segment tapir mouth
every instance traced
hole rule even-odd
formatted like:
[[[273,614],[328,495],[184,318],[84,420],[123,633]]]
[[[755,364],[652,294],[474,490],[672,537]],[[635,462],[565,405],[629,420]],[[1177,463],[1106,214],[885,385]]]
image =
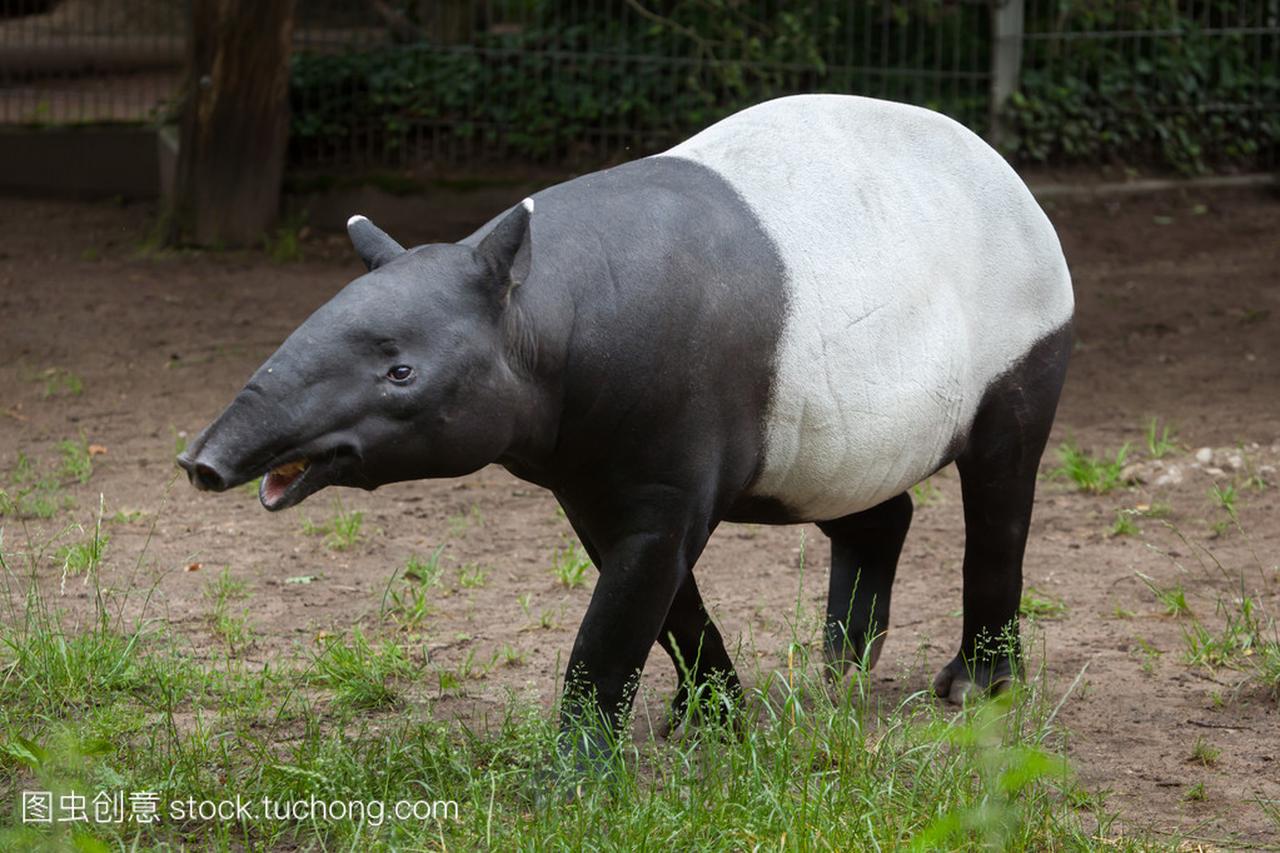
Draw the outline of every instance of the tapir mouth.
[[[304,477],[311,464],[309,459],[304,458],[276,466],[267,472],[262,478],[259,490],[260,501],[267,510],[283,509],[283,502],[292,487]]]
[[[262,478],[259,488],[259,498],[263,508],[274,512],[294,506],[316,491],[344,480],[343,472],[349,470],[353,455],[350,448],[337,448],[316,456],[296,456],[283,462],[272,463]]]

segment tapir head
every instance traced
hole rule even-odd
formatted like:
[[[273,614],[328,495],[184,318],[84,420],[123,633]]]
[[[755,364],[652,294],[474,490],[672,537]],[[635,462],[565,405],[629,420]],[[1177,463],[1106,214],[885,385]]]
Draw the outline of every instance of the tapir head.
[[[348,221],[349,236],[369,270],[311,315],[252,376],[232,402],[176,460],[198,489],[221,491],[262,476],[259,497],[268,510],[286,509],[329,484],[371,488],[395,481],[466,474],[496,460],[512,441],[516,377],[508,361],[503,324],[511,291],[528,272],[530,199],[500,219],[478,245],[435,244],[407,251],[361,215]]]

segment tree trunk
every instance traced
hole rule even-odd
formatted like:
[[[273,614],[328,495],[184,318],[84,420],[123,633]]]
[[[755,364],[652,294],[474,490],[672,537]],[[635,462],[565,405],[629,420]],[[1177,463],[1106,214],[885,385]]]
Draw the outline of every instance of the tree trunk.
[[[228,246],[256,244],[276,221],[287,140],[289,63],[295,0],[192,0],[185,104],[183,109],[175,191],[171,209],[170,242]]]

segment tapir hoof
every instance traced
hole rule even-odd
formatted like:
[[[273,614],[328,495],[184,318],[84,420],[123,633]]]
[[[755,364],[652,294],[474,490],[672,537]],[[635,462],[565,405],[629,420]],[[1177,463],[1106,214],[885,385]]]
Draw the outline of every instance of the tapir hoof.
[[[935,696],[956,705],[963,705],[968,701],[987,695],[998,695],[1011,687],[1014,676],[1013,667],[1007,657],[994,660],[965,661],[962,656],[958,656],[941,670],[932,682]]]
[[[886,634],[882,632],[873,638],[869,646],[863,651],[850,644],[833,645],[829,643],[824,646],[824,656],[828,667],[827,672],[828,676],[833,679],[843,678],[853,667],[863,667],[868,672],[876,666],[882,650]]]
[[[664,739],[670,738],[689,724],[710,724],[742,734],[743,728],[743,714],[744,692],[736,673],[717,673],[703,680],[702,687],[709,687],[714,683],[714,691],[700,691],[700,700],[696,708],[691,708],[691,697],[688,683],[681,683],[672,698],[666,720],[659,726],[658,735]]]

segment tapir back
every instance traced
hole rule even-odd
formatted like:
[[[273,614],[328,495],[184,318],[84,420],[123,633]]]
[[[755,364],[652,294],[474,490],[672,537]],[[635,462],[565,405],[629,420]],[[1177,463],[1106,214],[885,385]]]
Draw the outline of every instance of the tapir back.
[[[776,355],[763,463],[751,493],[781,502],[799,516],[820,521],[863,510],[901,492],[942,465],[969,430],[984,392],[1041,340],[1069,323],[1074,308],[1070,279],[1055,232],[1024,184],[996,152],[958,123],[925,109],[851,96],[815,95],[774,100],[730,117],[658,157],[692,160],[716,172],[736,190],[773,242],[786,271],[787,315]]]

